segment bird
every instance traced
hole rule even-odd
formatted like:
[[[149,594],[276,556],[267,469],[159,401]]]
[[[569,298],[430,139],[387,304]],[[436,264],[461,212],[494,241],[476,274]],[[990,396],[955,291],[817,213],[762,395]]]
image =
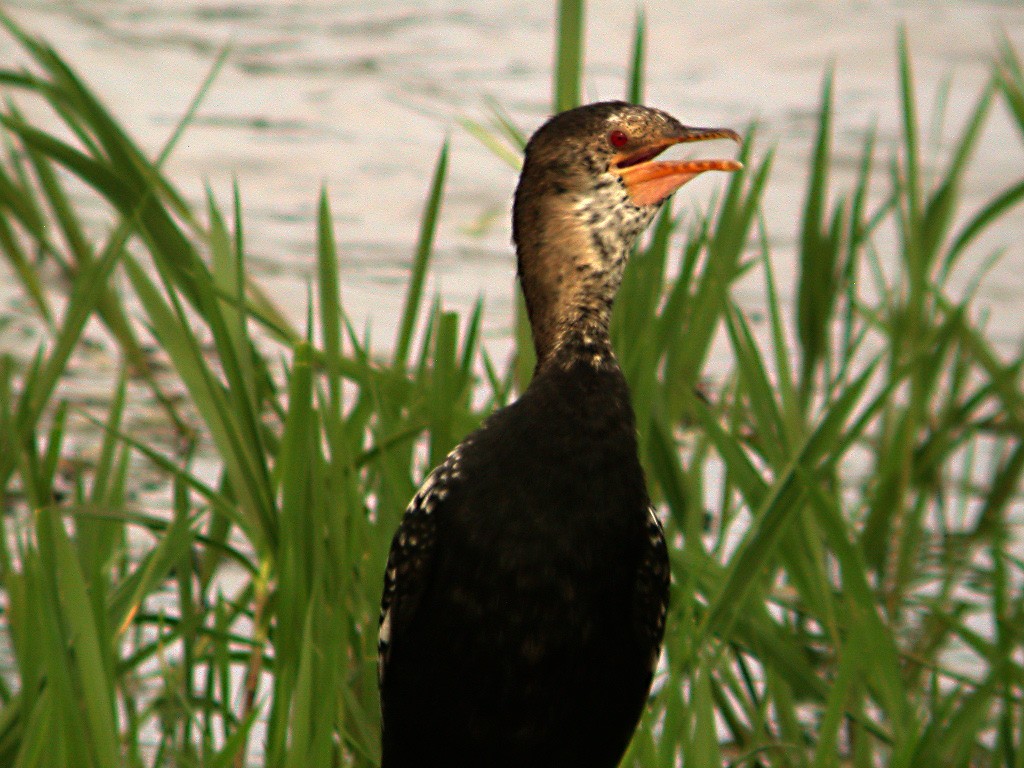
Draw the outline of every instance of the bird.
[[[628,387],[610,343],[609,322],[613,301],[634,243],[673,191],[703,171],[740,169],[737,160],[655,160],[675,144],[740,136],[728,128],[689,128],[662,110],[618,101],[596,103],[562,112],[546,121],[528,141],[513,206],[513,242],[537,360],[532,380],[516,401],[492,414],[429,473],[401,518],[386,563],[379,624],[378,675],[382,703],[382,768],[613,768],[622,759],[647,701],[664,635],[670,583],[668,552],[661,522],[652,506],[638,454],[636,424]]]

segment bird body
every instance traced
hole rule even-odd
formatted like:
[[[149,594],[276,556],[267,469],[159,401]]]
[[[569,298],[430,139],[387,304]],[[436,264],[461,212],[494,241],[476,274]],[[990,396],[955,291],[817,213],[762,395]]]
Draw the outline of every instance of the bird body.
[[[646,163],[669,143],[732,132],[689,130],[659,111],[616,102],[592,105],[554,117],[531,140],[516,196],[514,222],[520,274],[538,354],[538,366],[531,384],[516,402],[494,414],[431,473],[411,503],[394,538],[386,572],[380,627],[380,677],[383,719],[383,768],[450,767],[614,768],[627,747],[648,694],[663,635],[669,584],[668,556],[660,523],[652,510],[637,453],[636,426],[628,389],[610,346],[607,320],[628,252],[667,194],[649,190],[650,183],[672,186],[647,168],[620,172]],[[694,168],[677,162],[672,184]],[[636,148],[620,145],[620,131]]]
[[[440,472],[446,493],[439,499],[437,483],[419,502],[421,516],[435,515],[431,577],[419,589],[417,610],[406,625],[392,625],[393,653],[385,668],[385,766],[428,765],[423,755],[447,756],[435,763],[458,766],[600,766],[597,754],[621,753],[627,743],[650,683],[649,658],[658,643],[649,637],[647,654],[636,653],[642,640],[635,631],[634,585],[649,534],[644,533],[650,519],[642,471],[637,461],[632,417],[622,376],[588,369],[585,378],[568,374],[549,378],[464,441]],[[595,405],[600,413],[610,406],[622,417],[591,421]],[[392,678],[404,681],[401,695],[387,687]],[[552,499],[559,499],[557,514],[546,513]],[[564,738],[552,742],[552,730]]]

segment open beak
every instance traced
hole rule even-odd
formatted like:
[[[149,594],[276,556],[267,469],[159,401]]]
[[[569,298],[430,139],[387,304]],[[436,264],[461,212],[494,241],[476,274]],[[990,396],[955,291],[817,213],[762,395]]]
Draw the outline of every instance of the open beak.
[[[722,159],[700,159],[669,161],[657,161],[653,159],[675,144],[726,138],[740,142],[740,137],[734,130],[721,128],[686,128],[681,133],[654,141],[637,150],[616,155],[612,159],[611,170],[622,177],[631,200],[637,206],[653,205],[662,201],[684,184],[703,172],[715,170],[726,171],[736,171],[743,167],[739,161]]]

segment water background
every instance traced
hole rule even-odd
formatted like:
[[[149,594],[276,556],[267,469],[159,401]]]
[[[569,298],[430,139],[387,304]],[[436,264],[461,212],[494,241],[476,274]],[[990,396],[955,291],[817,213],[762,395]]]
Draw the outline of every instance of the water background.
[[[453,142],[449,182],[428,293],[461,310],[483,295],[488,343],[500,345],[508,337],[513,266],[508,219],[515,172],[457,125],[461,117],[484,119],[489,96],[503,105],[528,132],[549,113],[555,2],[522,2],[366,2],[306,0],[25,0],[6,4],[14,19],[47,39],[80,71],[128,129],[155,156],[222,48],[230,45],[229,60],[165,169],[192,200],[201,203],[207,184],[227,207],[233,178],[241,185],[251,270],[294,321],[301,324],[314,263],[316,201],[321,184],[330,191],[342,261],[343,302],[358,329],[370,322],[375,342],[386,348],[392,341],[430,174],[445,136]],[[877,124],[884,159],[899,133],[895,53],[897,30],[903,25],[909,37],[926,135],[936,126],[935,98],[949,84],[944,120],[954,136],[976,98],[1002,34],[1024,52],[1024,4],[1017,2],[882,1],[836,2],[709,2],[650,0],[644,4],[648,26],[647,101],[694,125],[760,126],[760,147],[777,146],[778,154],[764,205],[782,290],[792,292],[792,253],[823,74],[830,64],[836,71],[836,136],[840,171],[853,172],[866,127]],[[587,14],[585,99],[622,98],[635,20],[634,2],[590,2]],[[990,312],[996,339],[1014,346],[1020,338],[1024,280],[1024,216],[1014,213],[985,246],[1009,250],[980,294],[980,305]],[[1022,143],[1000,106],[995,110],[966,191],[969,209],[1022,176]],[[677,209],[704,205],[722,187],[723,177],[708,174],[677,194]],[[741,288],[741,301],[754,313],[760,305],[760,282]],[[19,53],[9,38],[0,38],[0,55],[7,61]],[[0,291],[0,312],[18,303],[9,287]]]
[[[540,0],[455,2],[276,0],[18,0],[4,5],[17,21],[48,40],[85,78],[131,134],[155,157],[224,46],[231,46],[226,65],[165,169],[200,211],[207,185],[228,209],[233,179],[241,188],[250,271],[300,328],[315,267],[315,216],[321,184],[330,192],[341,257],[344,306],[358,329],[370,325],[375,346],[387,348],[394,338],[422,208],[439,148],[447,136],[452,144],[449,180],[427,293],[462,311],[484,296],[486,343],[499,360],[508,343],[514,270],[508,219],[516,172],[459,127],[459,118],[486,119],[486,99],[499,101],[528,133],[550,112],[555,3]],[[925,137],[956,136],[987,77],[1001,35],[1024,53],[1024,3],[933,0],[814,2],[710,2],[646,0],[648,26],[647,101],[694,125],[723,125],[742,130],[757,121],[760,148],[778,147],[764,206],[777,278],[785,297],[794,290],[793,253],[823,75],[829,65],[836,69],[836,148],[839,182],[849,179],[859,163],[864,130],[877,125],[880,150],[875,190],[885,192],[887,163],[900,134],[896,64],[897,29],[905,28],[910,41]],[[989,233],[965,264],[967,274],[997,249],[1006,252],[978,293],[978,310],[989,316],[989,335],[1007,350],[1021,344],[1024,308],[1024,216],[1017,210]],[[588,5],[585,99],[622,98],[634,29],[635,3],[603,0]],[[1024,175],[1024,143],[999,104],[993,111],[964,192],[969,212]],[[61,394],[104,412],[118,360],[96,323],[88,332],[94,343],[77,352]],[[4,263],[0,261],[0,351],[30,356],[43,333]],[[707,174],[676,194],[676,210],[702,208],[724,186],[722,175]],[[136,399],[129,429],[173,441],[161,411]],[[761,281],[748,279],[737,287],[737,296],[756,324],[763,305]],[[154,488],[142,488],[140,502],[149,510],[167,505],[167,485],[154,477]],[[99,206],[83,193],[78,200],[100,238],[109,225]],[[203,451],[191,468],[213,483],[219,470],[214,454]],[[72,438],[84,456],[95,450],[97,431],[83,424]],[[6,65],[22,54],[9,38],[0,36],[0,57]],[[926,153],[941,166],[950,143],[936,139]],[[882,260],[894,258],[884,232],[879,242]]]

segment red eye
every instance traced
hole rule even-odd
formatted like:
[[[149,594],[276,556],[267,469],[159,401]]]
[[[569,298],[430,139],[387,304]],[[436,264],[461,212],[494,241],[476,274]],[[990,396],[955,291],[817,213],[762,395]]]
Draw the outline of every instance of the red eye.
[[[609,133],[608,138],[609,142],[613,147],[618,148],[625,146],[628,141],[628,137],[626,133],[620,130],[614,130]]]

